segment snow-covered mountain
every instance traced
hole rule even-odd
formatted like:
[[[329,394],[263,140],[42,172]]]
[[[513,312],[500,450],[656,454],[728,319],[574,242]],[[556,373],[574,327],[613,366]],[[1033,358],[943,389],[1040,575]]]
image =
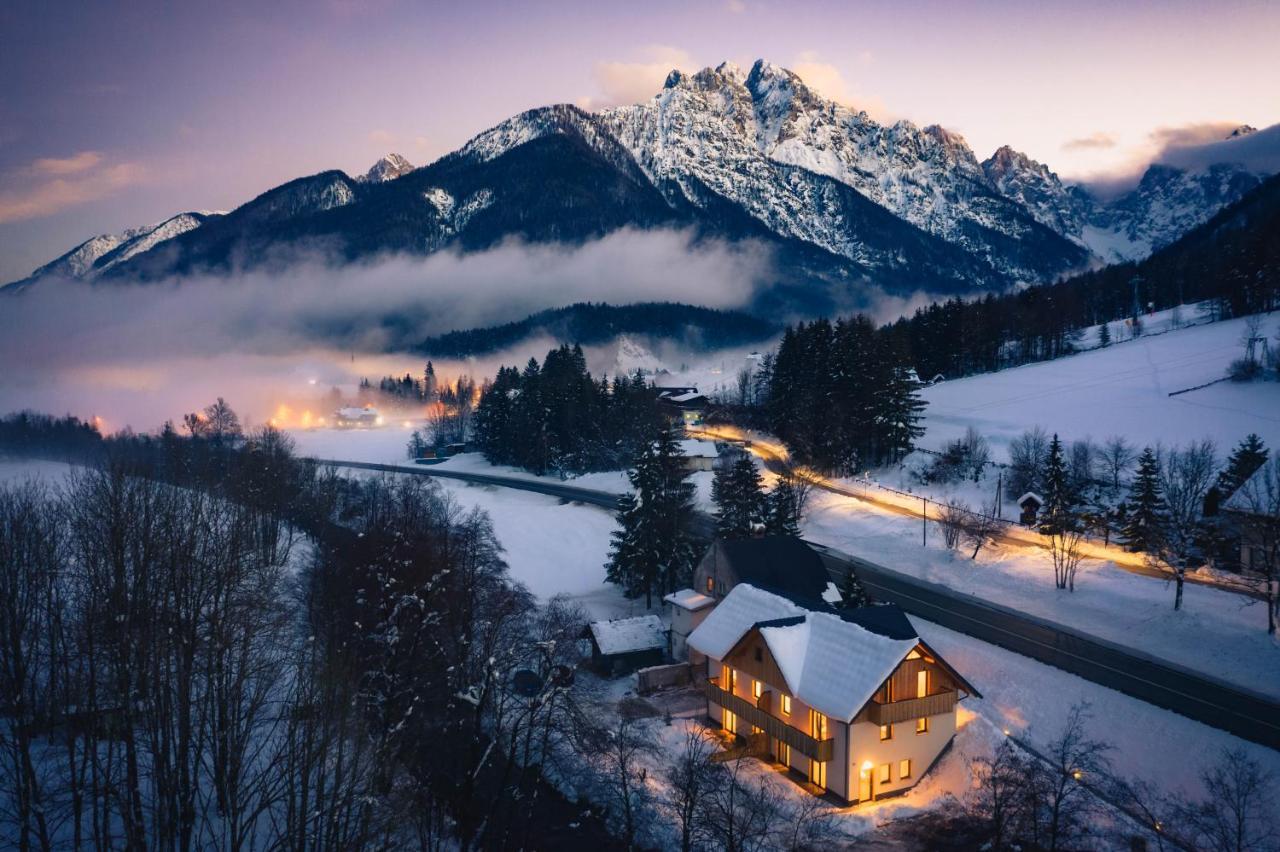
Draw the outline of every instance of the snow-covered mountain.
[[[1046,166],[1004,145],[981,165],[992,188],[1025,207],[1037,220],[1086,247],[1099,259],[1108,263],[1126,260],[1139,260],[1179,238],[1258,185],[1265,176],[1229,161],[1194,169],[1185,169],[1157,163],[1148,168],[1135,188],[1108,200],[1101,200],[1081,187],[1066,185]],[[1235,129],[1225,140],[1240,139],[1256,131],[1247,125]]]
[[[776,283],[763,305],[847,303],[871,283],[889,291],[971,292],[1046,280],[1102,262],[1140,257],[1176,239],[1255,186],[1260,176],[1229,162],[1231,148],[1250,134],[1243,126],[1220,146],[1227,161],[1203,168],[1152,167],[1132,191],[1107,202],[1062,181],[1049,168],[1005,146],[981,163],[961,136],[938,126],[885,125],[815,93],[793,72],[760,60],[747,72],[729,63],[690,74],[672,71],[661,91],[643,103],[592,113],[567,104],[533,109],[502,122],[429,166],[418,168],[391,153],[357,179],[335,170],[295,180],[264,193],[222,218],[197,220],[178,217],[142,232],[94,238],[38,271],[37,275],[155,279],[195,272],[287,263],[295,253],[320,251],[337,262],[390,252],[424,254],[443,249],[482,250],[507,239],[574,244],[620,229],[689,228],[697,238],[759,241],[774,251]]]
[[[380,159],[358,180],[369,183],[380,183],[396,179],[414,170],[414,166],[405,158],[397,153],[390,153]]]
[[[150,250],[161,243],[201,226],[204,222],[225,214],[215,212],[201,211],[181,213],[152,225],[129,229],[119,234],[105,234],[92,237],[61,256],[35,270],[27,281],[47,276],[90,280],[139,254]]]

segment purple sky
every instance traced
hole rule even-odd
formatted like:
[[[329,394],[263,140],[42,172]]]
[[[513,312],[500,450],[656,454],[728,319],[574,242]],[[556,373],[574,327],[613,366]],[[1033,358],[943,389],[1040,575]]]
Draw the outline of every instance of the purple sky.
[[[1261,127],[1280,121],[1280,4],[1273,2],[915,2],[872,3],[727,1],[630,3],[464,2],[449,4],[356,0],[189,3],[16,1],[0,5],[0,283],[20,276],[91,235],[150,222],[187,209],[228,209],[285,180],[335,166],[356,174],[392,149],[423,165],[508,115],[561,100],[596,107],[651,95],[672,65],[688,70],[730,59],[746,67],[758,56],[792,68],[824,94],[868,109],[875,116],[941,124],[964,134],[981,159],[1006,142],[1074,178],[1131,171],[1171,140],[1211,140],[1224,127],[1245,122]]]

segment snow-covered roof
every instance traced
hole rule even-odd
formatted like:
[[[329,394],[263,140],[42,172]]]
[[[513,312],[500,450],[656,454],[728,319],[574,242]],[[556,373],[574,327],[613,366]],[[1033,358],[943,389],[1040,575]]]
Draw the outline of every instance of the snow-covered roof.
[[[1033,492],[1027,492],[1016,501],[1020,506],[1029,499],[1033,499],[1040,505],[1044,505],[1044,499],[1039,495]]]
[[[804,615],[807,611],[787,599],[747,584],[740,583],[719,603],[699,626],[689,635],[687,642],[689,646],[700,652],[716,659],[723,659],[737,642],[757,623]]]
[[[1230,495],[1223,505],[1224,509],[1247,514],[1271,514],[1280,504],[1280,482],[1272,463],[1264,463]]]
[[[597,646],[602,654],[609,655],[664,648],[666,644],[666,627],[657,615],[647,615],[635,617],[604,621],[591,622],[589,627]]]
[[[669,401],[678,403],[689,402],[705,397],[704,395],[694,391],[670,395],[664,397]]]
[[[686,439],[679,442],[681,451],[685,456],[693,458],[700,457],[717,458],[719,454],[713,442],[704,441],[693,439]]]
[[[832,718],[850,722],[917,643],[917,639],[895,639],[877,634],[832,614],[811,611],[801,623],[761,627],[760,632],[787,682],[786,687],[804,703]]]
[[[713,598],[689,588],[671,593],[664,597],[664,601],[689,611],[697,611],[715,603]]]
[[[715,659],[723,659],[750,630],[757,625],[786,681],[785,687],[806,704],[835,719],[849,722],[918,642],[918,638],[894,638],[876,633],[833,614],[807,611],[791,601],[748,584],[738,584],[688,637],[688,646]]]
[[[828,580],[826,588],[821,596],[824,601],[834,606],[839,604],[844,599],[838,587],[832,582]]]

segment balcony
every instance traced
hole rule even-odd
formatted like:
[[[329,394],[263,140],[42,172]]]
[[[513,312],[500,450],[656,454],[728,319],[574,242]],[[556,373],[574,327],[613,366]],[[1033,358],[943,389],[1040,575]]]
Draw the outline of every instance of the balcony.
[[[757,707],[747,700],[721,689],[716,678],[710,678],[703,683],[704,691],[711,702],[727,710],[746,723],[762,730],[770,737],[785,743],[795,750],[819,762],[829,762],[834,756],[834,739],[818,740],[799,729]]]
[[[942,714],[953,710],[957,701],[957,692],[952,690],[927,696],[888,703],[871,702],[867,706],[865,714],[866,721],[879,725],[895,724],[912,719]]]

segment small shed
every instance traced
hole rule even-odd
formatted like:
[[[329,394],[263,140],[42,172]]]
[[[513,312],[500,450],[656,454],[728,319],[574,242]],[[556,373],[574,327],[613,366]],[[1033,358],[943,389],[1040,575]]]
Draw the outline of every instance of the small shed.
[[[647,615],[628,618],[591,622],[588,626],[586,633],[592,647],[592,661],[595,668],[605,674],[619,674],[643,667],[660,664],[664,661],[668,640],[666,626],[657,615]]]
[[[1028,492],[1018,499],[1017,503],[1021,510],[1020,519],[1020,523],[1025,526],[1034,526],[1037,522],[1037,517],[1039,509],[1044,505],[1044,499],[1034,492]]]
[[[693,439],[680,440],[680,448],[686,459],[685,465],[687,470],[692,472],[712,470],[715,462],[720,453],[713,442],[704,441]]]
[[[663,599],[669,606],[671,624],[670,645],[670,653],[673,660],[682,661],[689,659],[686,641],[688,636],[704,619],[716,602],[714,598],[690,588],[686,588],[667,595]]]

